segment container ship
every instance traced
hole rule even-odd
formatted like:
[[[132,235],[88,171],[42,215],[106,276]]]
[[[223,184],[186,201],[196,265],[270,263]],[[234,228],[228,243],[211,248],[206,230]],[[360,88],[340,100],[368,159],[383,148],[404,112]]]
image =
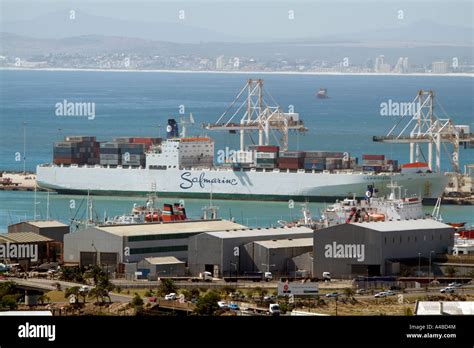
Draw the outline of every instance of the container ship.
[[[168,120],[166,139],[137,137],[115,138],[107,142],[98,142],[95,137],[68,137],[54,145],[54,159],[52,164],[42,164],[37,167],[37,182],[40,187],[54,190],[60,193],[114,195],[146,195],[151,191],[164,197],[195,198],[207,198],[211,195],[219,199],[328,201],[349,196],[364,197],[369,185],[378,189],[380,195],[390,194],[386,185],[393,181],[404,187],[408,193],[420,195],[424,200],[436,200],[443,192],[448,180],[444,174],[431,172],[425,163],[413,163],[399,166],[396,160],[386,159],[384,155],[362,155],[362,164],[347,152],[325,151],[288,151],[288,135],[290,130],[302,132],[307,130],[297,113],[285,113],[277,106],[268,106],[263,97],[263,80],[250,80],[232,104],[236,110],[227,109],[215,123],[202,125],[209,130],[223,130],[233,134],[240,133],[240,149],[229,154],[222,163],[216,164],[214,160],[214,140],[207,136],[192,137],[186,136],[185,125],[180,135],[178,124],[173,118]],[[249,95],[242,103],[248,107],[242,116],[238,114],[237,99],[247,90]],[[245,136],[252,132],[258,132],[258,144],[245,145]],[[271,145],[269,140],[272,130],[281,135],[279,145]]]

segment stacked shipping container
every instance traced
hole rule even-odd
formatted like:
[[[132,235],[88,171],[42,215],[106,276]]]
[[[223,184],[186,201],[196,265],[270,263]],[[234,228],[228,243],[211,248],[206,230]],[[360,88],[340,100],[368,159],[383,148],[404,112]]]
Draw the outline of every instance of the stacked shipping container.
[[[278,156],[279,146],[255,146],[250,148],[251,150],[255,150],[255,168],[261,168],[272,169],[276,167],[278,162]]]
[[[77,136],[68,136],[61,142],[55,142],[53,149],[53,164],[67,164],[90,165],[99,164],[99,143],[97,142],[95,137]]]
[[[398,171],[398,161],[394,160],[386,160],[384,155],[363,154],[362,158],[363,160],[363,164],[362,171],[372,171],[376,172],[385,171]]]
[[[106,142],[100,143],[96,141],[96,137],[90,136],[66,136],[63,142],[56,142],[54,145],[53,163],[55,164],[102,165],[122,165],[145,166],[145,151],[154,145],[161,143],[161,138],[135,137],[126,137],[114,138],[112,142]]]
[[[304,152],[300,151],[285,151],[287,152],[282,152],[280,153],[280,157],[278,163],[278,167],[281,169],[299,169],[303,168],[304,158]]]

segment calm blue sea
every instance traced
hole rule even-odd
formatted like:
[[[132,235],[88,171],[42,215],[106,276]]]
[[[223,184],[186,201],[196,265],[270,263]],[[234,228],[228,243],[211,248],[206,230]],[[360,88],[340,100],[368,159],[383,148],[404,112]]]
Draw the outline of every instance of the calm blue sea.
[[[200,124],[215,121],[226,108],[243,86],[247,78],[264,78],[266,88],[285,111],[292,105],[304,120],[310,131],[305,135],[290,137],[290,148],[297,149],[342,150],[360,157],[362,153],[383,153],[402,162],[408,161],[408,146],[373,143],[372,136],[385,134],[400,118],[380,115],[380,104],[391,100],[395,102],[411,102],[419,89],[433,90],[443,109],[437,106],[434,110],[444,118],[443,108],[456,124],[469,124],[474,130],[474,112],[473,107],[474,79],[469,77],[371,76],[314,76],[292,75],[157,73],[14,71],[0,70],[0,170],[23,170],[23,163],[15,158],[16,152],[23,153],[23,123],[26,122],[26,167],[33,172],[37,164],[50,162],[52,157],[52,143],[61,139],[66,135],[96,135],[100,141],[116,136],[164,136],[167,118],[179,118],[180,105],[184,105],[186,114],[192,111],[196,124],[188,129],[188,134],[205,134]],[[0,230],[5,229],[7,224],[32,215],[32,193],[0,192]],[[268,220],[290,214],[285,203],[265,203],[264,212],[255,212],[262,204],[232,201],[220,203],[225,211],[223,217],[233,216],[251,218],[266,212]],[[63,117],[55,115],[55,104],[64,100],[75,102],[95,102],[95,115],[93,121],[83,117]],[[121,199],[97,198],[99,214],[103,214],[105,209],[110,214],[127,212],[136,199]],[[210,134],[216,140],[216,149],[238,148],[238,135],[217,132]],[[54,207],[55,202],[67,202],[66,196],[52,196],[52,214],[63,220],[69,219],[69,208]],[[473,220],[474,209],[469,207],[446,207],[455,217]],[[460,164],[474,163],[474,149],[461,149]],[[322,87],[327,88],[330,99],[315,99],[315,92]],[[190,208],[198,215],[203,202],[195,200],[195,208]],[[445,154],[441,163],[444,170],[450,169],[448,160]],[[43,196],[41,206],[45,214],[45,201]]]

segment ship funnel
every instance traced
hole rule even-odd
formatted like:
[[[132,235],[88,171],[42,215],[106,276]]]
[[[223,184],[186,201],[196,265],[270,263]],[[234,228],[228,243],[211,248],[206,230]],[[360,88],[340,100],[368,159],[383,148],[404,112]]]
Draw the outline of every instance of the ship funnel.
[[[178,125],[175,119],[168,119],[168,122],[166,130],[167,134],[167,139],[179,137],[179,132]]]

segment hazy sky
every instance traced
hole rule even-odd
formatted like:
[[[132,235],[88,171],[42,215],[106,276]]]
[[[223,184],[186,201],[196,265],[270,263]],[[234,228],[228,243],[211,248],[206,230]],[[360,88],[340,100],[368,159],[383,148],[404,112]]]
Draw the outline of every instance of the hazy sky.
[[[154,1],[146,1],[78,0],[74,1],[62,0],[51,1],[45,0],[26,1],[18,0],[0,0],[2,9],[0,17],[0,21],[9,21],[26,20],[25,25],[29,19],[57,11],[63,11],[72,9],[93,15],[138,21],[155,22],[179,22],[179,11],[184,10],[186,24],[210,29],[222,33],[246,38],[253,37],[268,39],[280,39],[300,37],[315,37],[348,33],[385,28],[396,28],[401,25],[427,20],[443,24],[465,27],[473,27],[474,9],[473,1],[448,0],[444,1],[430,1],[426,0],[404,1],[385,0],[371,1],[339,1],[335,0],[313,1],[277,1],[263,0],[253,1],[249,0],[231,1],[190,1],[186,2]],[[294,19],[290,19],[289,11],[293,11]],[[401,20],[399,11],[403,11]]]

